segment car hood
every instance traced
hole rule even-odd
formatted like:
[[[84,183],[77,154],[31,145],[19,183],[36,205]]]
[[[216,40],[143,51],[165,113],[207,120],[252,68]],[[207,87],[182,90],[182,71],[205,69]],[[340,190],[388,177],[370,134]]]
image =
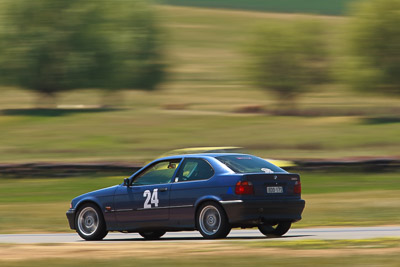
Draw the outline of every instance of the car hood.
[[[93,191],[83,194],[73,199],[73,202],[77,202],[83,198],[94,197],[100,197],[114,195],[114,193],[116,189],[119,185],[116,185],[109,187]]]

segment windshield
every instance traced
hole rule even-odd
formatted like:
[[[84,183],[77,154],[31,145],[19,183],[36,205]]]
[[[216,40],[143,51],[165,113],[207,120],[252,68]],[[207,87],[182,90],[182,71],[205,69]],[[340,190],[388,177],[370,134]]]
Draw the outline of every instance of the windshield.
[[[286,172],[286,171],[272,164],[267,161],[257,157],[248,155],[226,155],[224,156],[220,156],[215,158],[217,159],[228,167],[233,171],[237,173],[267,173],[282,172]]]

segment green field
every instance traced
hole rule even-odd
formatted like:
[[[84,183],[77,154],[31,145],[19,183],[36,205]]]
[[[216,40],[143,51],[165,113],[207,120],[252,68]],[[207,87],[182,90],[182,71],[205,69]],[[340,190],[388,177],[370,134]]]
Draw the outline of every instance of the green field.
[[[400,192],[399,173],[375,174],[353,173],[302,173],[303,198],[307,201],[306,208],[303,214],[303,220],[293,225],[296,227],[329,226],[360,226],[396,224],[400,221],[400,216],[397,211],[400,204],[400,200],[398,196]],[[70,200],[75,196],[104,187],[122,183],[123,177],[106,177],[89,176],[82,177],[50,179],[30,178],[26,179],[0,178],[0,233],[57,232],[70,232],[65,214],[69,207]]]
[[[277,1],[273,0],[249,0],[245,1],[239,0],[159,0],[162,3],[181,6],[192,6],[212,8],[242,9],[247,10],[265,11],[272,12],[295,13],[324,14],[331,15],[341,15],[345,13],[348,5],[357,0],[331,0],[327,1],[315,0],[281,0]]]

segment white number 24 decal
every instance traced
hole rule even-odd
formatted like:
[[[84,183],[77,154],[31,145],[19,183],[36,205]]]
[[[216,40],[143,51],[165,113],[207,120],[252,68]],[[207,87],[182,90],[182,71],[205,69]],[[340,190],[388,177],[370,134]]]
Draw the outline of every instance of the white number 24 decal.
[[[158,207],[159,202],[158,195],[158,189],[154,189],[152,194],[150,190],[145,190],[143,194],[143,197],[146,197],[146,199],[144,203],[144,209],[152,208],[152,204],[154,204],[155,207]]]

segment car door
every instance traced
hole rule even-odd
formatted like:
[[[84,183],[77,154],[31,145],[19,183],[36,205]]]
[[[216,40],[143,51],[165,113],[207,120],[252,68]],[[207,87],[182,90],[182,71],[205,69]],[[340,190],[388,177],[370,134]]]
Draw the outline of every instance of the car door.
[[[214,175],[215,172],[210,163],[203,159],[199,158],[186,158],[181,164],[174,180],[174,182],[171,186],[170,201],[170,219],[171,223],[183,227],[190,227],[194,224],[195,202],[202,197],[211,194],[215,194],[218,189],[212,185],[212,181],[210,180]]]
[[[169,219],[169,213],[171,181],[174,176],[181,159],[173,159],[156,162],[145,169],[133,177],[129,186],[120,186],[117,191],[115,197],[115,207],[116,217],[119,226],[123,229],[133,229],[145,226],[152,226],[156,225],[161,221],[165,221]]]

